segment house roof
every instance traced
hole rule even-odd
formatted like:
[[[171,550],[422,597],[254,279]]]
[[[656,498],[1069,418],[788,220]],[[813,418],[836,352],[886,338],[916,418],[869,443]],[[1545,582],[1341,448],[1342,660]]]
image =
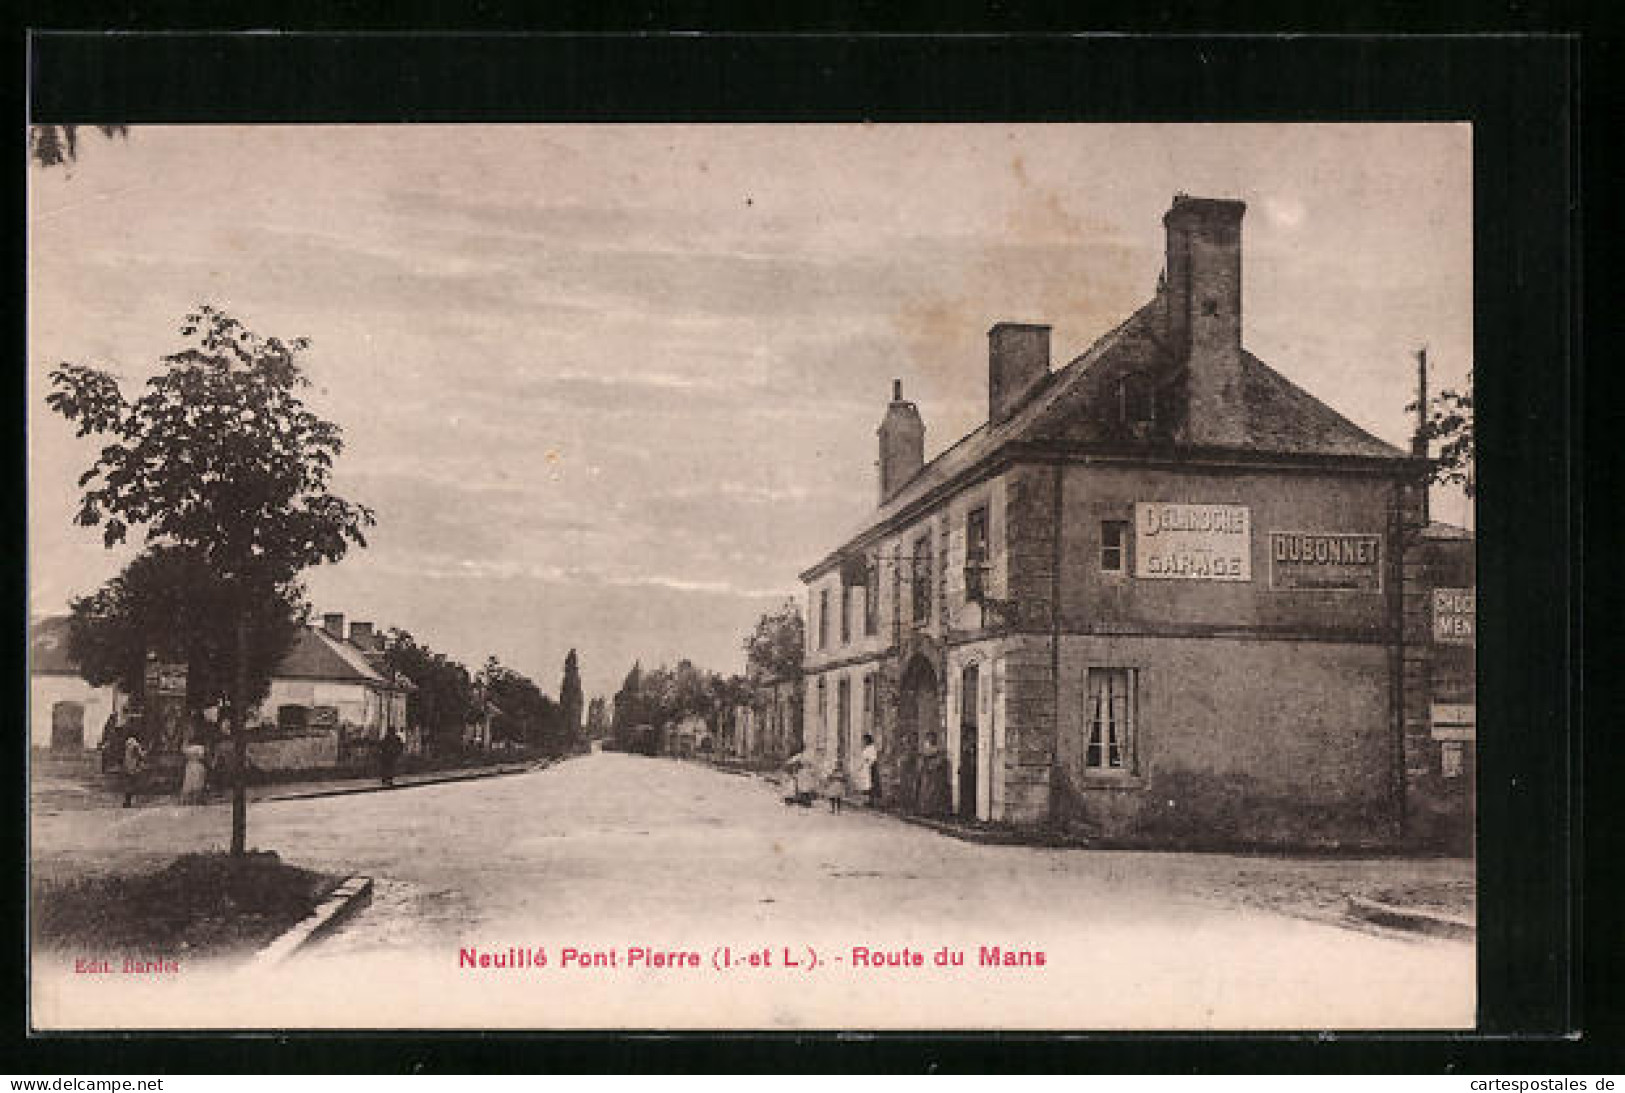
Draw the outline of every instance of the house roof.
[[[69,674],[77,676],[80,672],[79,665],[68,655],[68,642],[69,616],[50,616],[33,620],[30,629],[29,656],[30,671],[34,673]]]
[[[1431,521],[1421,533],[1423,538],[1434,540],[1469,541],[1474,539],[1474,534],[1471,530],[1455,525],[1439,521]]]
[[[364,683],[379,687],[403,689],[407,686],[404,681],[388,678],[372,664],[360,648],[347,640],[335,638],[319,625],[304,626],[292,647],[279,664],[274,674],[275,678],[319,679],[340,682]]]
[[[984,422],[933,459],[841,541],[842,545],[801,574],[805,581],[832,567],[855,542],[877,533],[941,487],[984,466],[1014,442],[1055,441],[1119,451],[1124,442],[1108,423],[1117,380],[1129,371],[1141,371],[1146,357],[1158,358],[1164,385],[1182,378],[1160,338],[1165,297],[1159,294],[1064,367],[1044,376],[1011,415],[997,423]],[[1404,461],[1411,456],[1365,431],[1243,349],[1238,405],[1244,442],[1231,453],[1251,458],[1271,456]]]
[[[362,650],[348,641],[336,639],[318,626],[305,626],[301,630],[292,648],[280,662],[274,675],[278,678],[299,678],[364,683],[386,688],[413,689],[409,681],[389,677],[371,664]],[[67,615],[38,618],[31,623],[29,651],[30,670],[35,673],[80,674],[80,667],[68,654],[67,642],[70,619]]]

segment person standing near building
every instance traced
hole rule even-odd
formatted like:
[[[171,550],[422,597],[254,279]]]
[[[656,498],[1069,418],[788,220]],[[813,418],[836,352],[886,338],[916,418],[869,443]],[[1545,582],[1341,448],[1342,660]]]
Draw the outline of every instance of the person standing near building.
[[[879,808],[879,790],[877,773],[878,751],[872,735],[866,733],[862,739],[863,744],[858,761],[857,770],[856,788],[866,796],[868,805],[872,808]]]
[[[805,806],[810,806],[814,794],[810,759],[806,750],[802,749],[793,755],[786,762],[786,769],[790,776],[792,793],[784,799],[786,804],[795,804]]]
[[[393,787],[396,768],[403,748],[403,744],[393,725],[380,742],[379,751],[381,784],[386,787]]]
[[[132,807],[134,797],[138,789],[138,781],[147,757],[147,750],[134,730],[128,732],[125,740],[123,766],[124,792],[123,808]]]
[[[933,817],[945,815],[949,810],[950,795],[948,758],[939,746],[936,732],[926,732],[921,750],[919,765],[919,787],[917,796],[919,813],[924,816]]]

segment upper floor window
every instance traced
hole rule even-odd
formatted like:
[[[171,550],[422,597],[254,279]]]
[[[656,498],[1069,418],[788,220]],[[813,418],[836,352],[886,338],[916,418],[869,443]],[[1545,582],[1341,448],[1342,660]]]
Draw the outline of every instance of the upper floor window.
[[[985,505],[971,510],[967,515],[966,534],[966,561],[965,576],[967,600],[979,602],[985,598],[988,567],[988,510]]]
[[[1155,421],[1155,394],[1149,378],[1142,373],[1131,373],[1120,378],[1118,391],[1120,421],[1131,424],[1149,423]]]
[[[852,586],[843,583],[841,590],[840,619],[840,634],[842,645],[848,644],[851,640],[851,600]]]
[[[1100,566],[1103,572],[1125,573],[1127,561],[1128,539],[1128,523],[1124,521],[1104,521],[1101,525],[1101,547]]]
[[[817,635],[817,644],[820,649],[828,648],[828,640],[829,594],[827,589],[821,589],[819,593]]]
[[[931,615],[931,587],[932,577],[931,544],[930,535],[925,535],[914,543],[912,571],[912,616],[914,623],[918,625],[928,623]]]
[[[880,580],[878,558],[871,558],[867,568],[865,586],[864,615],[864,633],[869,636],[876,635],[878,628],[878,612],[880,588]]]

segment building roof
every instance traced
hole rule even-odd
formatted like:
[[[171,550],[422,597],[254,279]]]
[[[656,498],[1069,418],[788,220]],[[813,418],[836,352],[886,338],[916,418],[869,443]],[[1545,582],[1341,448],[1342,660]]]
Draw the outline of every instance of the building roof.
[[[316,679],[365,684],[383,688],[406,689],[410,686],[403,680],[389,678],[369,661],[366,655],[359,647],[347,640],[335,638],[319,625],[308,625],[303,627],[292,648],[284,657],[274,674],[275,678]]]
[[[1125,437],[1111,419],[1119,379],[1130,372],[1143,372],[1146,358],[1158,360],[1159,383],[1166,389],[1183,379],[1160,337],[1165,298],[1160,293],[1074,360],[1038,381],[1016,410],[999,423],[984,422],[933,459],[846,537],[841,546],[801,574],[805,581],[835,565],[849,548],[881,531],[938,489],[989,464],[1012,444],[1034,442],[1102,452],[1178,450],[1179,438],[1160,434],[1148,444],[1142,439]],[[1244,443],[1225,454],[1248,459],[1299,457],[1345,461],[1406,461],[1410,454],[1368,433],[1243,349],[1238,407]]]
[[[1468,529],[1440,521],[1431,521],[1421,533],[1423,538],[1435,540],[1469,541],[1474,539],[1474,533]]]
[[[70,618],[66,616],[50,616],[32,620],[30,628],[29,657],[30,671],[34,673],[67,674],[80,675],[79,665],[69,656],[67,643]]]

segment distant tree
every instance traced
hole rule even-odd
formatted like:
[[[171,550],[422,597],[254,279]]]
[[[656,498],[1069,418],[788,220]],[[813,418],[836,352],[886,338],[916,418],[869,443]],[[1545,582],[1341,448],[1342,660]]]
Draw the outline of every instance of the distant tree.
[[[1429,400],[1427,418],[1421,434],[1426,441],[1439,446],[1430,480],[1439,484],[1460,486],[1469,498],[1475,497],[1475,454],[1473,377],[1469,369],[1466,387],[1460,392],[1450,389],[1443,390]],[[1414,400],[1405,408],[1409,412],[1415,412],[1420,408]]]
[[[78,130],[83,127],[72,125],[37,125],[30,126],[29,143],[30,160],[42,168],[62,166],[76,160],[78,152]],[[127,138],[129,129],[128,125],[101,125],[93,127],[110,139],[114,137]]]
[[[799,675],[805,648],[805,629],[799,606],[794,600],[787,600],[779,610],[762,615],[754,630],[743,644],[750,673],[772,679]]]
[[[601,739],[609,735],[612,726],[608,703],[603,696],[594,696],[589,702],[586,715],[585,734],[589,739]]]
[[[642,672],[640,663],[635,662],[625,677],[622,685],[614,697],[612,727],[620,733],[640,725],[648,723],[648,717],[644,706]]]
[[[230,701],[236,645],[234,587],[218,577],[192,548],[159,545],[149,548],[93,594],[72,600],[67,648],[87,680],[95,686],[116,685],[135,697],[142,697],[147,656],[187,666],[187,706],[194,712]],[[290,582],[274,588],[270,596],[248,604],[250,658],[248,704],[257,706],[267,695],[271,676],[294,642],[309,612],[298,586]]]
[[[413,683],[416,689],[408,694],[408,721],[423,729],[432,747],[441,752],[455,749],[461,742],[463,729],[480,715],[481,708],[473,677],[464,665],[416,641],[410,633],[393,628],[384,639],[384,661],[387,666]]]
[[[576,649],[571,648],[565,659],[559,697],[559,714],[562,734],[568,741],[580,737],[583,712],[583,696]]]
[[[269,662],[253,655],[255,618],[272,615],[305,567],[341,559],[352,544],[365,547],[364,530],[374,522],[372,511],[331,494],[328,485],[334,462],[342,450],[341,430],[304,407],[298,388],[308,385],[297,360],[309,341],[258,337],[226,313],[205,305],[184,319],[180,332],[187,346],[162,360],[163,370],[147,382],[147,393],[129,402],[109,372],[66,362],[52,371],[48,406],[78,426],[77,436],[105,435],[110,441],[78,482],[85,489],[76,519],[83,526],[100,526],[108,548],[123,542],[131,527],[143,528],[147,545],[184,548],[202,563],[218,584],[227,613],[219,622],[236,630],[230,658],[229,716],[234,742],[231,853],[241,856],[246,844],[247,804],[244,776],[247,714],[269,680]]]
[[[478,684],[489,699],[500,711],[493,723],[493,738],[516,743],[526,743],[554,751],[562,750],[563,740],[558,706],[528,677],[501,664],[497,657],[491,656],[479,673]]]

